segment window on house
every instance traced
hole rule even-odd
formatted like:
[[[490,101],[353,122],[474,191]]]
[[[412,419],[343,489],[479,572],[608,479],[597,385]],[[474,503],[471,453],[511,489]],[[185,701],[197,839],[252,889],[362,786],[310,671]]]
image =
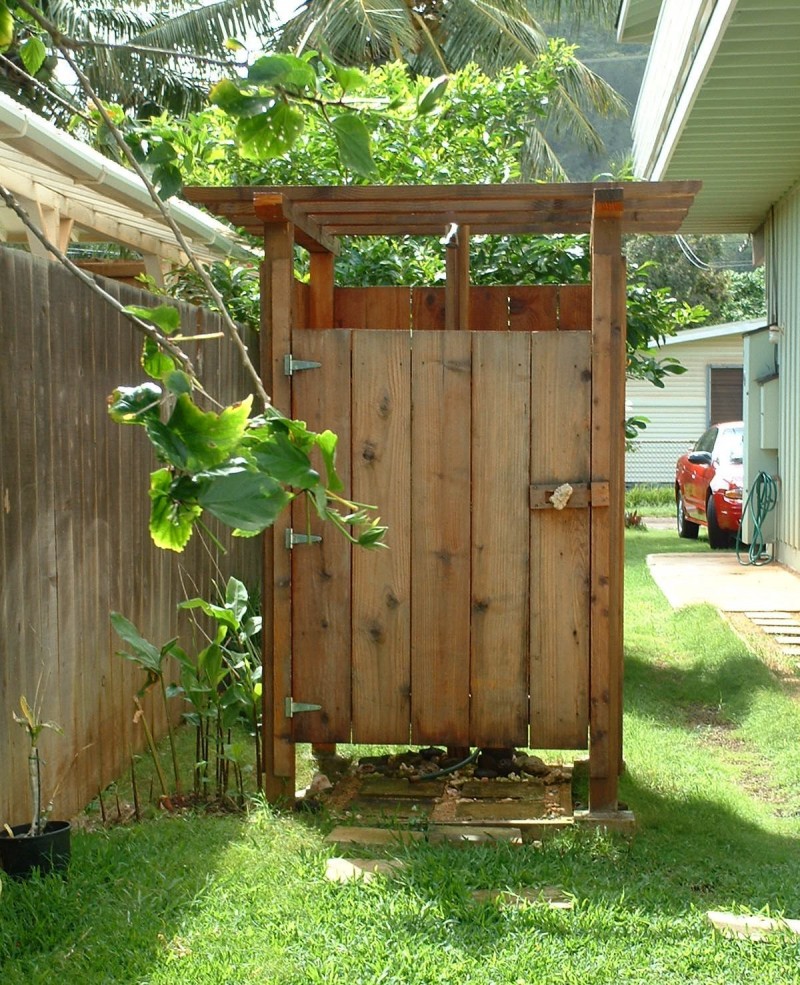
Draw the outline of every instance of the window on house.
[[[743,415],[743,367],[709,367],[709,424],[713,423],[742,420]]]

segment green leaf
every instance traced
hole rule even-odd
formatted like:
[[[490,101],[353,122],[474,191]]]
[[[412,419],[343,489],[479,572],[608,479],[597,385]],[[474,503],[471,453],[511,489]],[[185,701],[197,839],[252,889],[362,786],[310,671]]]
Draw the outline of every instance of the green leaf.
[[[200,504],[224,523],[243,531],[258,532],[272,525],[291,500],[290,496],[277,481],[257,471],[242,468],[236,471],[225,470],[215,478],[212,473],[204,473],[202,478],[212,477],[198,496]]]
[[[108,413],[114,422],[120,424],[139,424],[144,425],[149,421],[157,421],[159,417],[159,410],[162,394],[161,388],[152,383],[145,383],[136,387],[117,387],[108,399]]]
[[[255,459],[260,470],[281,482],[302,489],[312,489],[320,482],[319,473],[312,467],[308,454],[292,442],[286,433],[276,431],[270,439],[259,444],[254,453]]]
[[[249,596],[246,586],[239,580],[234,577],[230,577],[227,583],[226,588],[225,606],[234,613],[239,624],[241,624],[247,612],[249,601]]]
[[[158,676],[161,672],[161,665],[164,653],[153,644],[141,636],[136,626],[119,612],[111,612],[110,619],[113,627],[118,636],[131,648],[133,654],[118,650],[119,655],[140,665]]]
[[[339,491],[343,489],[343,484],[338,475],[335,468],[335,459],[338,436],[329,429],[317,435],[316,442],[321,451],[327,475],[327,484],[329,489],[334,492]]]
[[[218,414],[213,412],[204,412],[194,403],[188,394],[180,394],[177,399],[174,409],[165,428],[172,434],[176,443],[174,447],[183,446],[183,460],[180,467],[193,472],[213,468],[232,456],[244,435],[252,403],[252,397],[226,408]]]
[[[429,113],[437,106],[444,94],[450,81],[449,76],[440,76],[429,84],[419,97],[417,105],[417,114],[424,115]]]
[[[304,127],[305,117],[302,111],[284,102],[280,101],[273,104],[269,109],[257,115],[239,120],[236,129],[236,133],[242,155],[253,160],[280,156],[292,148]]]
[[[161,380],[176,370],[175,360],[169,355],[152,339],[148,337],[144,341],[141,359],[141,364],[145,373],[154,379]]]
[[[172,497],[171,490],[173,485],[171,472],[167,469],[161,469],[152,473],[149,493],[151,500],[151,513],[149,527],[152,539],[158,547],[181,553],[191,537],[195,522],[202,513],[202,508],[195,504],[179,502]]]
[[[152,180],[161,199],[166,201],[180,192],[183,186],[183,179],[180,171],[174,164],[168,163],[160,165],[154,169],[152,176]]]
[[[14,23],[13,18],[5,2],[0,0],[0,51],[4,51],[12,44],[14,36]]]
[[[125,311],[141,320],[154,325],[166,335],[172,335],[180,326],[180,313],[177,308],[169,305],[161,305],[151,308],[134,305],[125,306]]]
[[[331,63],[327,63],[332,77],[342,90],[345,93],[362,89],[367,85],[367,76],[360,69],[352,67],[344,67]]]
[[[169,392],[176,395],[183,394],[191,394],[193,388],[190,377],[184,372],[176,370],[167,375],[163,381],[166,388]]]
[[[345,113],[331,120],[331,125],[336,141],[340,159],[343,165],[350,170],[362,176],[368,177],[375,174],[377,169],[371,153],[369,133],[363,121],[353,113]]]
[[[309,88],[314,88],[316,83],[316,75],[312,66],[303,60],[293,55],[283,54],[279,55],[269,55],[258,58],[250,67],[248,73],[248,81],[269,86],[281,86],[299,90]]]
[[[225,628],[225,636],[229,630],[234,635],[238,630],[238,624],[235,613],[231,609],[215,605],[202,598],[195,598],[179,603],[178,608],[188,610],[199,609],[206,615]]]
[[[19,54],[25,68],[30,75],[35,76],[43,64],[47,56],[47,51],[45,45],[39,38],[34,36],[25,41],[20,48]],[[0,20],[2,16],[0,13]]]

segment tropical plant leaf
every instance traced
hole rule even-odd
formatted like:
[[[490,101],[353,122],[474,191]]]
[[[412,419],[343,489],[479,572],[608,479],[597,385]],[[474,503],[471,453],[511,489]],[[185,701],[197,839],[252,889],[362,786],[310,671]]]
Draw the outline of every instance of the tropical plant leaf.
[[[181,553],[191,537],[195,522],[202,513],[202,506],[179,502],[171,495],[172,473],[167,469],[160,469],[151,474],[151,484],[149,492],[151,500],[151,511],[149,527],[153,542],[159,547]]]
[[[137,424],[144,425],[151,421],[159,421],[159,409],[162,397],[161,388],[152,383],[145,383],[135,387],[129,387],[121,386],[115,389],[108,400],[108,411],[111,418],[116,424]]]
[[[277,480],[300,489],[312,489],[320,482],[320,475],[312,466],[307,452],[291,441],[286,433],[278,431],[273,433],[268,440],[259,443],[254,452],[255,461],[260,469]]]
[[[293,55],[284,54],[280,55],[267,55],[257,59],[250,67],[248,71],[248,82],[271,86],[279,86],[297,91],[314,87],[316,82],[316,75],[312,66],[302,59]]]
[[[174,439],[174,448],[182,448],[182,468],[191,472],[199,472],[215,467],[231,457],[243,437],[252,405],[252,396],[217,413],[201,411],[188,394],[182,393],[178,397],[166,427]]]
[[[154,325],[165,335],[172,335],[180,326],[180,312],[173,305],[160,305],[151,308],[134,305],[125,306],[125,311],[141,320]]]
[[[224,523],[232,527],[245,531],[258,532],[272,525],[291,500],[290,496],[279,482],[262,473],[242,468],[236,471],[226,469],[216,476],[212,473],[205,473],[203,479],[209,479],[198,496],[200,504]]]
[[[0,0],[0,51],[4,51],[12,44],[14,37],[14,23],[12,15],[5,2]]]
[[[144,339],[141,361],[142,368],[147,375],[156,380],[161,380],[176,370],[176,363],[172,356],[166,353],[156,341],[148,337]]]
[[[242,155],[255,160],[280,156],[290,150],[303,130],[306,118],[302,111],[283,101],[275,101],[266,111],[247,118],[240,119],[236,128],[236,133]]]
[[[156,675],[160,675],[164,653],[140,634],[136,626],[128,619],[120,613],[113,611],[110,616],[111,623],[116,633],[130,648],[134,652],[117,651],[119,655],[141,666]]]
[[[440,102],[446,90],[450,80],[449,76],[443,75],[433,80],[425,89],[419,97],[417,105],[417,114],[424,115],[433,111]]]
[[[28,73],[33,76],[40,70],[47,56],[47,50],[40,38],[34,36],[29,38],[21,45],[19,55]]]
[[[371,152],[369,132],[363,120],[353,113],[348,112],[340,115],[331,120],[330,124],[335,136],[340,159],[343,165],[350,170],[363,177],[368,177],[376,173],[376,166]]]
[[[332,492],[337,492],[343,490],[343,484],[336,471],[335,464],[336,450],[338,442],[338,436],[330,430],[326,430],[317,435],[316,441],[321,452],[327,475],[327,486]]]

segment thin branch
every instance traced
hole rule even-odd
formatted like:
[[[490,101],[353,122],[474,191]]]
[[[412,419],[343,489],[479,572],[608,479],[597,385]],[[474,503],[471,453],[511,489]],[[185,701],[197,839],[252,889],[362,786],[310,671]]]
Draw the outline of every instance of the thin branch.
[[[232,59],[223,59],[177,50],[126,43],[116,42],[106,42],[88,39],[70,39],[70,49],[75,50],[87,48],[98,48],[137,53],[162,55],[173,59],[184,58],[199,63],[206,64],[227,69],[241,67],[240,63]]]
[[[100,286],[94,278],[79,267],[57,247],[33,221],[29,214],[6,187],[0,184],[0,196],[8,207],[17,215],[25,226],[41,243],[52,254],[75,276],[112,306],[118,312],[131,322],[134,327],[179,361],[199,392],[211,399],[200,383],[198,376],[189,357],[167,337],[163,335],[152,325],[130,314],[120,302]]]
[[[33,86],[45,95],[69,110],[73,115],[78,116],[86,122],[91,124],[91,119],[78,108],[73,105],[66,99],[44,84],[33,76],[23,67],[18,65],[0,52],[0,65],[4,65],[8,69],[25,81]]]
[[[251,360],[245,344],[220,294],[214,285],[208,273],[198,260],[170,211],[157,192],[154,186],[136,159],[131,149],[106,110],[105,106],[72,54],[73,40],[65,37],[55,24],[42,15],[40,11],[26,0],[17,0],[18,6],[29,14],[51,37],[54,43],[80,82],[85,92],[97,110],[126,160],[143,183],[159,211],[217,306],[226,332],[238,351],[243,364],[253,382],[256,391],[265,408],[271,406],[271,401],[264,388],[259,373]]]

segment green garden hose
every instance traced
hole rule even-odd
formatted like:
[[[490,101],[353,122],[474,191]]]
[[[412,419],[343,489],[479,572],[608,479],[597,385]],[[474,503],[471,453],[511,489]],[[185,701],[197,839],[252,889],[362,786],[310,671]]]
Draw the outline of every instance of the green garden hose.
[[[774,559],[772,554],[768,552],[762,531],[762,526],[767,516],[776,507],[778,496],[778,487],[772,476],[762,470],[758,474],[745,502],[743,510],[743,521],[749,510],[753,528],[752,539],[747,552],[747,558],[743,559],[742,550],[745,546],[742,541],[741,535],[742,525],[740,525],[737,535],[736,546],[737,559],[741,565],[766,565]]]

